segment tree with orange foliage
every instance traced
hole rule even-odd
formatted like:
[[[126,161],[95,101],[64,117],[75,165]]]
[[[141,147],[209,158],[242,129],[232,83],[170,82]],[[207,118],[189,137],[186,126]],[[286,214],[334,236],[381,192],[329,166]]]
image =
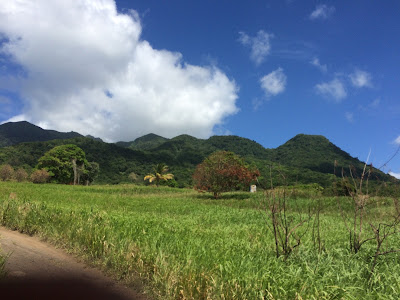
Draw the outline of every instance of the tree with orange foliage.
[[[232,152],[224,151],[217,151],[204,160],[201,164],[198,165],[193,176],[195,187],[196,190],[201,191],[211,192],[216,199],[224,192],[232,191],[241,187],[248,187],[250,183],[260,175],[259,171],[255,168],[251,168],[246,165],[240,157]]]

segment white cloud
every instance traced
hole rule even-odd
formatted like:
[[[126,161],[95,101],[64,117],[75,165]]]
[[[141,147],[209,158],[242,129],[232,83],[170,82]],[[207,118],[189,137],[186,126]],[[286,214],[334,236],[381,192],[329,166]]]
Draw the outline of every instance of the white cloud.
[[[273,38],[273,34],[270,34],[262,30],[260,30],[255,37],[251,37],[247,35],[247,34],[243,32],[239,32],[239,42],[242,44],[251,48],[250,58],[257,66],[264,62],[266,58],[270,53],[271,46],[270,43],[270,39]]]
[[[400,179],[400,173],[389,172],[390,175],[398,179]]]
[[[337,102],[339,102],[343,100],[343,99],[347,97],[347,93],[344,84],[338,79],[336,78],[332,80],[332,81],[324,83],[318,84],[315,86],[316,91],[322,95],[327,97],[332,98]]]
[[[371,87],[372,83],[371,85],[372,75],[367,72],[359,70],[356,70],[356,71],[349,75],[351,82],[353,86],[358,88],[365,87]]]
[[[282,68],[278,68],[278,69],[266,75],[260,79],[261,86],[263,89],[267,97],[276,95],[283,92],[285,90],[287,78],[285,74],[284,73]]]
[[[320,59],[315,57],[310,63],[314,66],[318,68],[319,70],[323,72],[327,72],[327,65],[322,65],[319,60]]]
[[[394,141],[395,144],[400,145],[400,136],[398,136]]]
[[[346,120],[350,123],[353,123],[354,121],[354,114],[350,112],[346,112],[345,115]]]
[[[206,137],[213,133],[213,128],[223,123],[226,117],[237,112],[236,102],[238,89],[234,81],[229,79],[223,72],[214,66],[203,67],[191,65],[184,62],[180,53],[154,49],[148,42],[140,39],[141,31],[141,24],[136,12],[130,10],[128,14],[118,14],[114,0],[86,0],[76,1],[64,0],[56,1],[39,0],[35,1],[0,1],[0,33],[7,37],[8,41],[1,46],[0,52],[25,70],[25,74],[22,78],[15,74],[13,79],[20,95],[25,101],[25,107],[21,115],[13,117],[12,120],[27,120],[47,128],[66,131],[71,130],[100,137],[108,141],[131,140],[141,135],[152,132],[169,137],[184,133],[200,137]]]
[[[310,14],[309,18],[312,20],[316,20],[319,19],[324,20],[329,18],[335,11],[335,7],[332,6],[328,6],[324,4],[320,4],[322,5],[317,5],[314,11]]]

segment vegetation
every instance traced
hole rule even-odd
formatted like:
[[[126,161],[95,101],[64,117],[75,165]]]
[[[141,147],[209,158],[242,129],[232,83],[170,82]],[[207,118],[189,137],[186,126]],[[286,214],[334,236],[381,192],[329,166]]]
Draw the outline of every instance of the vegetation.
[[[3,181],[11,180],[14,176],[14,168],[8,164],[7,164],[0,166],[0,179]]]
[[[37,167],[39,169],[44,169],[48,171],[54,182],[67,184],[70,183],[79,184],[79,180],[81,176],[87,175],[88,171],[86,169],[90,163],[87,162],[85,154],[83,150],[75,145],[71,144],[68,144],[55,147],[49,151],[45,153],[45,155],[39,159]]]
[[[350,252],[348,233],[336,204],[340,201],[343,211],[351,215],[353,210],[346,198],[329,197],[317,199],[293,197],[287,194],[287,218],[296,217],[300,213],[307,217],[309,209],[314,210],[322,203],[319,220],[320,239],[323,246],[320,252],[314,242],[317,230],[312,231],[316,218],[315,213],[310,223],[310,228],[303,236],[300,243],[285,260],[283,255],[276,259],[274,236],[272,230],[267,230],[266,215],[258,209],[266,200],[263,193],[238,192],[225,194],[217,201],[187,189],[153,188],[132,185],[100,186],[34,185],[30,183],[0,182],[0,224],[30,234],[37,234],[82,256],[89,261],[113,272],[120,278],[128,279],[138,275],[159,299],[366,299],[396,299],[400,293],[400,266],[399,253],[380,254],[375,269],[371,274],[371,259],[376,251],[376,241],[365,242],[357,254]],[[369,207],[365,222],[383,223],[395,209],[390,198],[378,198],[375,204]],[[399,248],[400,242],[398,235],[390,235],[385,240],[381,252]],[[9,197],[12,192],[15,196]]]
[[[195,189],[199,191],[204,191],[213,193],[215,200],[224,192],[241,189],[248,189],[251,182],[255,180],[260,175],[257,169],[246,166],[242,159],[232,152],[223,151],[219,151],[212,154],[197,166],[196,170],[193,176],[194,179]]]
[[[183,135],[170,139],[163,138],[154,134],[150,134],[137,139],[133,142],[112,144],[81,136],[73,139],[61,139],[67,136],[60,136],[59,139],[40,142],[21,143],[8,147],[0,147],[0,164],[8,164],[17,169],[22,167],[30,174],[36,166],[40,158],[48,151],[57,146],[70,144],[74,144],[85,152],[88,161],[97,162],[99,166],[99,171],[95,183],[115,184],[133,182],[128,176],[133,172],[140,178],[136,183],[143,184],[143,177],[152,172],[152,166],[162,162],[167,163],[175,178],[167,183],[181,187],[193,187],[192,176],[197,165],[212,153],[220,150],[231,151],[242,157],[246,164],[256,166],[261,175],[258,179],[261,186],[269,187],[272,180],[274,186],[287,184],[294,185],[315,183],[323,187],[325,193],[333,195],[336,188],[332,186],[335,176],[341,179],[341,169],[348,176],[349,165],[355,166],[355,173],[361,174],[363,166],[362,162],[335,146],[322,136],[298,135],[283,145],[275,149],[267,149],[255,142],[248,139],[236,136],[214,136],[205,140]],[[377,189],[382,181],[386,182],[387,186],[381,193],[388,191],[396,191],[395,187],[399,181],[392,177],[373,168],[370,180],[370,189]],[[5,131],[13,131],[16,136],[21,123],[9,123],[0,126]],[[285,182],[278,174],[285,173]],[[30,127],[24,127],[25,131],[30,133]],[[333,175],[336,167],[337,174]],[[37,129],[35,125],[29,125]]]
[[[170,173],[166,174],[165,174],[168,170],[168,166],[163,163],[159,163],[153,167],[153,173],[149,174],[144,177],[144,181],[149,180],[149,183],[155,182],[157,187],[159,186],[160,182],[161,181],[165,181],[173,179],[174,175]]]
[[[36,170],[31,174],[30,178],[33,183],[40,184],[47,183],[51,177],[48,171],[44,169],[40,169],[42,170]]]
[[[28,173],[23,168],[19,168],[16,172],[15,170],[15,177],[16,181],[21,182],[26,181],[28,178]]]

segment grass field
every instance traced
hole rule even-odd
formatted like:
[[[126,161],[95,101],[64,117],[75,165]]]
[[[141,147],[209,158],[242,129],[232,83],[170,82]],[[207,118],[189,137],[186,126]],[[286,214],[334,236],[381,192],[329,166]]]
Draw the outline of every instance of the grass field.
[[[94,186],[36,185],[28,183],[0,182],[0,221],[2,225],[30,234],[37,234],[80,255],[90,262],[129,282],[133,278],[139,276],[154,296],[162,299],[397,299],[400,294],[400,255],[396,253],[380,256],[375,271],[370,279],[371,256],[374,252],[374,240],[368,241],[356,255],[349,250],[349,237],[337,207],[336,199],[290,199],[290,208],[296,207],[304,214],[310,206],[314,206],[321,200],[320,228],[323,251],[318,251],[313,242],[313,230],[307,230],[299,246],[286,260],[283,256],[276,258],[272,231],[268,229],[266,214],[258,208],[265,198],[263,193],[230,193],[217,200],[187,189],[158,188],[128,185],[118,186]],[[384,221],[392,207],[388,199],[380,199],[381,205],[370,209],[369,213],[375,222]],[[385,248],[400,248],[400,237],[395,235],[386,241]],[[365,233],[372,231],[365,225]],[[345,210],[350,208],[343,204]]]

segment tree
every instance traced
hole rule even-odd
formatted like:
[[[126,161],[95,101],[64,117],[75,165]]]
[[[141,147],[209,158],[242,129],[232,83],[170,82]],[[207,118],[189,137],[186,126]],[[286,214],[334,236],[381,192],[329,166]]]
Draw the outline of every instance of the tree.
[[[247,187],[254,180],[260,175],[259,171],[255,168],[251,168],[246,165],[240,157],[232,152],[224,151],[217,151],[204,160],[202,163],[198,165],[193,176],[195,186],[195,190],[211,192],[217,200],[221,193],[231,191],[235,189]]]
[[[1,166],[0,171],[0,179],[3,181],[11,180],[13,178],[14,174],[14,170],[12,166],[8,164],[4,164],[6,165]]]
[[[37,169],[46,169],[49,173],[53,180],[58,183],[63,183],[67,184],[72,182],[76,183],[78,178],[78,172],[81,172],[80,176],[81,176],[87,173],[86,167],[88,166],[84,151],[80,148],[72,144],[68,144],[55,147],[46,153],[39,160],[37,167]]]
[[[96,162],[88,162],[88,164],[85,170],[80,168],[78,170],[78,183],[82,172],[83,175],[82,180],[87,185],[91,184],[97,177],[99,173],[100,169],[99,164]]]
[[[174,175],[170,173],[166,174],[163,173],[166,173],[168,170],[168,166],[163,163],[159,163],[153,167],[153,173],[149,174],[144,177],[144,180],[149,180],[150,183],[154,181],[156,182],[156,186],[158,187],[161,180],[166,181],[172,179],[173,179]]]

